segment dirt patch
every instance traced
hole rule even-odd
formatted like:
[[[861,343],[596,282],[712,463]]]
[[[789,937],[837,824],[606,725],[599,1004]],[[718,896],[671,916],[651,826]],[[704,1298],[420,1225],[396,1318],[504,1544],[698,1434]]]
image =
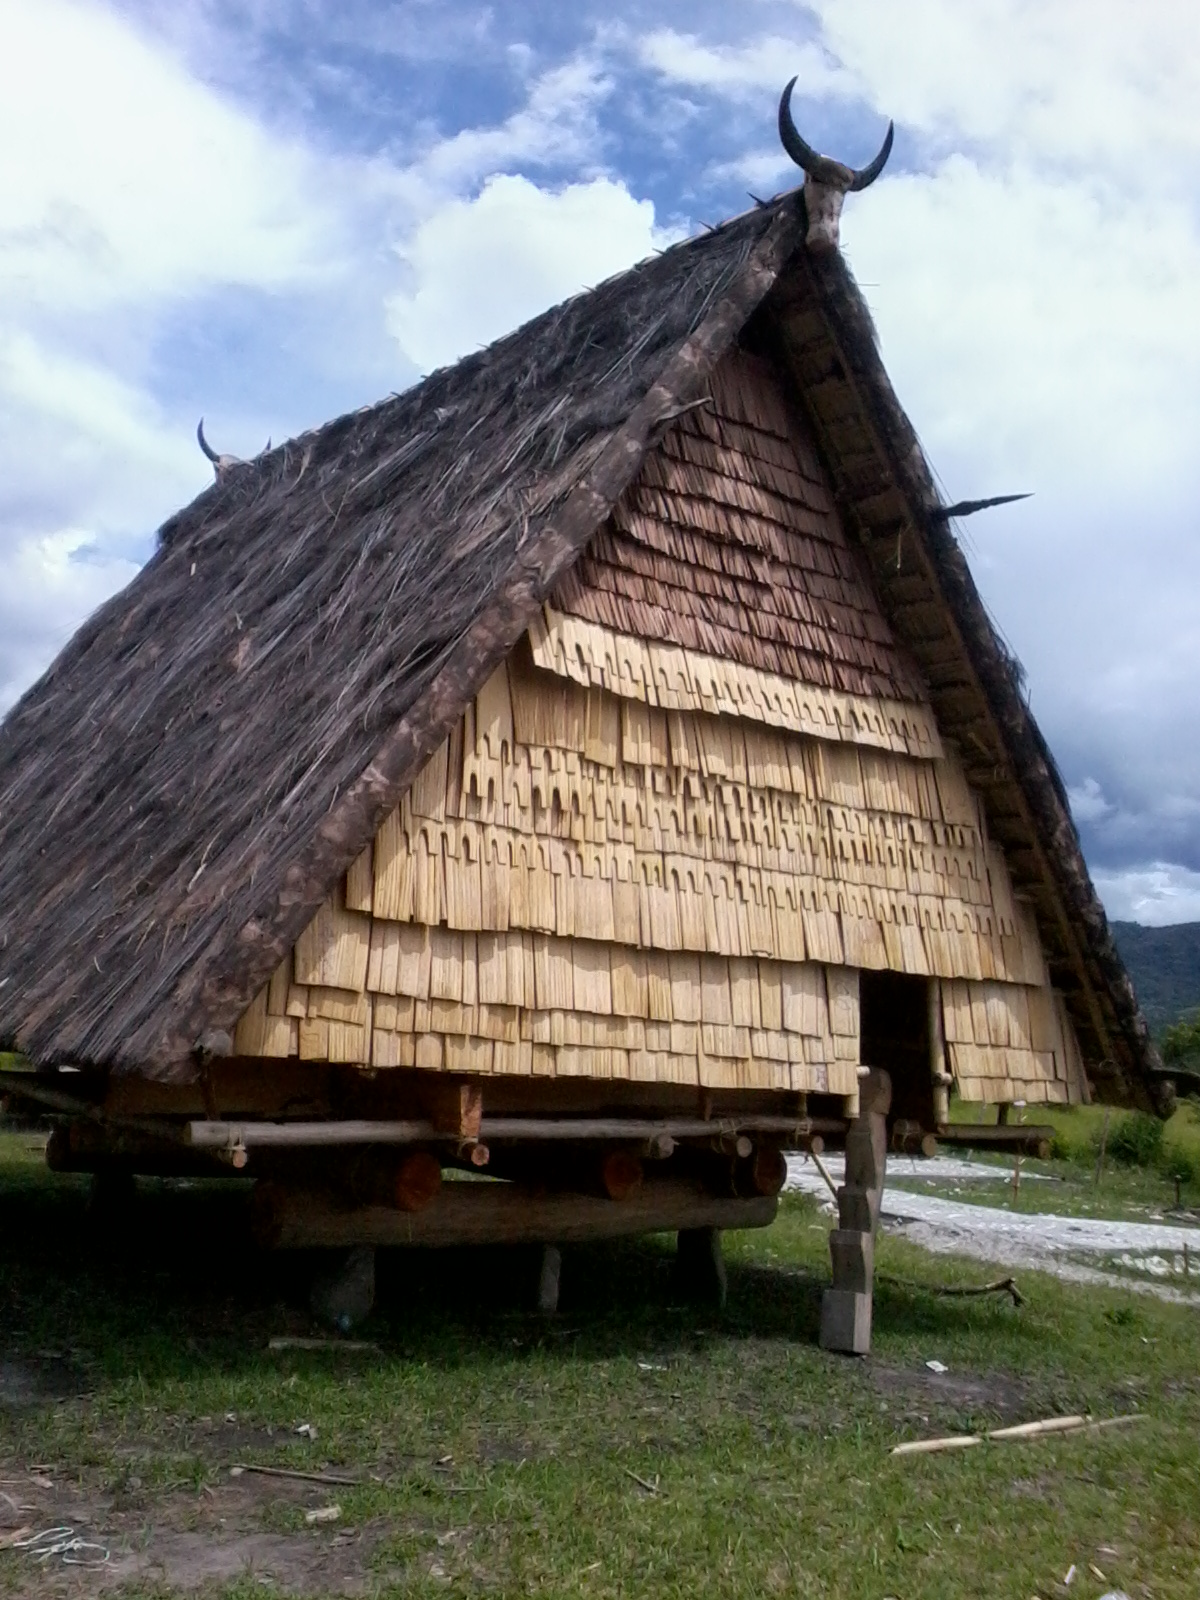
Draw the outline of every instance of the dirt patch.
[[[998,1373],[986,1374],[948,1372],[937,1373],[923,1367],[919,1369],[899,1369],[871,1362],[867,1369],[874,1385],[885,1398],[898,1420],[935,1420],[965,1415],[995,1417],[1008,1421],[1029,1416],[1032,1402],[1030,1385],[1017,1378]]]
[[[476,1457],[479,1463],[485,1466],[501,1464],[515,1464],[532,1459],[538,1452],[527,1442],[497,1438],[482,1438],[477,1442]]]
[[[386,1529],[373,1524],[349,1528],[336,1521],[290,1532],[263,1525],[295,1518],[298,1513],[336,1503],[337,1488],[247,1475],[201,1490],[142,1497],[97,1494],[37,1471],[19,1476],[8,1473],[0,1502],[0,1540],[56,1528],[67,1529],[87,1547],[39,1561],[34,1553],[13,1548],[0,1554],[1,1571],[15,1600],[56,1595],[97,1596],[136,1581],[185,1592],[250,1576],[273,1588],[303,1595],[356,1595],[373,1586],[370,1559]]]

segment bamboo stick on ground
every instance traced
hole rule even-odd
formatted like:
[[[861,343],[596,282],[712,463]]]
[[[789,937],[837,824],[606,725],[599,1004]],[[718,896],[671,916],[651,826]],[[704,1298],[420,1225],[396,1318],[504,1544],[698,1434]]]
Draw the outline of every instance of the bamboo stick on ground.
[[[1093,1419],[1085,1415],[1073,1415],[1044,1419],[985,1432],[981,1434],[947,1436],[926,1440],[906,1441],[892,1448],[890,1455],[897,1456],[935,1453],[966,1448],[986,1442],[1017,1442],[1056,1434],[1093,1433],[1143,1420],[1143,1413],[1129,1413],[1101,1419]]]
[[[907,1441],[893,1448],[890,1453],[894,1456],[935,1453],[968,1448],[983,1443],[983,1437],[979,1435],[956,1435],[926,1440]]]
[[[1073,1431],[1084,1428],[1090,1420],[1084,1415],[1068,1415],[1040,1420],[988,1431],[986,1437],[990,1439],[1001,1440],[1031,1438],[1053,1433]]]

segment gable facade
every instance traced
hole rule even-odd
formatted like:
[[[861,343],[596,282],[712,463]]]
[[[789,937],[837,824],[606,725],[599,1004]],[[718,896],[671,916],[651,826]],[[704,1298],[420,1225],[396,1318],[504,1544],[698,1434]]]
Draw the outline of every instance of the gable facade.
[[[486,1075],[607,1079],[836,1095],[853,1112],[860,1064],[860,972],[890,970],[927,980],[936,1021],[931,1071],[952,1076],[964,1100],[1068,1103],[1087,1094],[1072,1023],[1050,980],[1032,910],[1019,896],[955,749],[942,737],[920,673],[886,622],[870,574],[845,536],[814,442],[766,361],[735,350],[713,373],[705,400],[678,418],[605,522],[244,1014],[235,1031],[234,1053]]]

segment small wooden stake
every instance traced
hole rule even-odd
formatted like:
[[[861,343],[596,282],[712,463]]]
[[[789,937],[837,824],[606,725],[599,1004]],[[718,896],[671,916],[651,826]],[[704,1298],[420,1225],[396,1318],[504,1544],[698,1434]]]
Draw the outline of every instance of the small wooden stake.
[[[819,1154],[814,1148],[810,1153],[820,1175],[836,1201],[838,1197],[838,1189]]]
[[[681,1290],[690,1297],[724,1308],[727,1294],[727,1280],[719,1229],[710,1227],[679,1229],[677,1236],[676,1280]]]
[[[1110,1124],[1111,1108],[1106,1106],[1103,1121],[1094,1180],[1094,1188],[1098,1189],[1103,1175],[1107,1138]]]

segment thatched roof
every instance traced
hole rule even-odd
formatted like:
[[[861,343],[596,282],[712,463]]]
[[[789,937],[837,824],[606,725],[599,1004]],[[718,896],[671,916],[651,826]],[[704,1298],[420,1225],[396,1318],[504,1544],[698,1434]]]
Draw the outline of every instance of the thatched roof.
[[[163,527],[157,552],[138,577],[85,625],[0,729],[0,1041],[43,1063],[89,1063],[166,1078],[192,1075],[199,1050],[227,1033],[346,868],[607,516],[679,410],[701,398],[713,366],[738,339],[780,367],[813,426],[846,521],[868,553],[890,622],[921,668],[944,731],[957,738],[1017,880],[1033,897],[1055,982],[1065,990],[1100,1091],[1120,1101],[1148,1103],[1155,1056],[1084,865],[1058,777],[939,506],[927,464],[885,378],[864,304],[840,256],[808,257],[801,195],[792,194],[653,258],[399,396],[330,424],[234,470]]]

